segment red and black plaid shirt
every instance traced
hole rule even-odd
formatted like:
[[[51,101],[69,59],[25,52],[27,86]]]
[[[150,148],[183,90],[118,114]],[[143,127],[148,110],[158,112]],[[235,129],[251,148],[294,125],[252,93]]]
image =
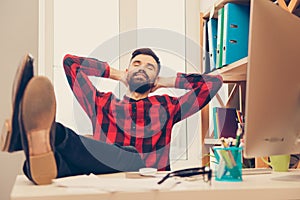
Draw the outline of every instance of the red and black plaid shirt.
[[[210,101],[222,85],[222,80],[221,76],[212,76],[206,75],[177,73],[175,88],[191,90],[182,96],[178,97],[174,97],[167,95],[157,95],[138,100],[131,99],[125,95],[122,100],[118,99],[112,92],[102,92],[97,90],[87,76],[92,76],[108,78],[110,74],[110,66],[106,63],[93,58],[87,58],[70,55],[66,55],[63,62],[64,68],[67,78],[72,90],[78,101],[92,122],[94,139],[103,141],[112,144],[118,144],[124,146],[134,146],[140,154],[147,167],[154,167],[160,170],[170,170],[169,161],[169,156],[171,135],[174,124],[190,116],[198,111]]]

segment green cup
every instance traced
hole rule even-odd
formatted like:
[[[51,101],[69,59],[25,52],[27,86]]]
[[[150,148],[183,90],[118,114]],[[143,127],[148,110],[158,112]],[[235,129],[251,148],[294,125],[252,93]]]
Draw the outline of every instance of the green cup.
[[[289,168],[290,159],[290,155],[289,154],[287,155],[277,155],[269,156],[270,158],[270,162],[266,161],[263,157],[262,159],[265,163],[272,167],[273,171],[278,172],[287,172]]]

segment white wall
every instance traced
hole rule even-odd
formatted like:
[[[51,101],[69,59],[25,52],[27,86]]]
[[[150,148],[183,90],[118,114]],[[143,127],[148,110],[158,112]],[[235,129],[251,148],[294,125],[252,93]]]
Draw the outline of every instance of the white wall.
[[[192,71],[198,71],[199,63],[198,57],[199,53],[199,1],[191,0],[166,0],[162,1],[156,0],[127,0],[125,5],[117,0],[107,1],[87,0],[89,1],[54,0],[54,6],[53,10],[54,16],[54,82],[58,105],[57,114],[57,120],[72,128],[77,132],[83,134],[92,133],[90,123],[85,114],[74,98],[66,80],[62,66],[62,59],[65,53],[72,53],[85,56],[89,55],[104,61],[108,61],[113,68],[126,69],[131,51],[138,47],[151,47],[156,51],[161,59],[163,67],[161,73],[164,76],[168,76],[175,75],[177,71],[183,72]],[[199,115],[195,115],[187,121],[178,124],[173,130],[173,136],[171,152],[171,158],[176,159],[180,158],[185,161],[194,158],[193,162],[185,163],[192,165],[200,165],[199,119]],[[97,84],[101,85],[103,91],[103,85],[110,85],[105,90],[112,90],[118,95],[123,96],[124,92],[124,87],[119,88],[118,82],[107,80],[92,79]],[[183,91],[167,89],[158,91],[156,94],[168,93],[177,96],[183,94]],[[187,123],[198,124],[194,127],[188,131],[193,134],[187,135]],[[192,63],[185,60],[187,54],[195,54]],[[120,60],[111,55],[117,54],[120,49]],[[191,45],[197,50],[185,50]],[[169,39],[165,46],[161,45],[161,41],[165,41]],[[103,52],[109,51],[107,58]],[[119,2],[122,6],[119,9]],[[119,38],[116,36],[120,33]],[[116,40],[120,39],[120,43]],[[181,167],[180,163],[177,167]]]
[[[210,10],[215,3],[219,1],[220,0],[200,0],[200,11],[203,12],[210,11]]]
[[[68,53],[83,56],[89,56],[97,58],[104,61],[108,61],[111,66],[115,68],[119,68],[118,59],[119,47],[117,35],[119,34],[119,0],[69,0],[54,0],[54,5],[53,9],[54,15],[54,84],[57,101],[57,111],[56,120],[71,128],[78,133],[85,134],[92,134],[92,129],[91,124],[87,116],[75,99],[66,79],[62,64],[64,55]],[[92,79],[96,85],[101,85],[101,90],[112,90],[118,93],[118,83],[111,80],[105,80],[105,85],[100,79]],[[110,44],[103,53],[105,42],[110,42]],[[102,51],[95,51],[100,48]],[[117,55],[113,57],[111,55]]]
[[[3,124],[5,119],[10,117],[12,112],[11,97],[12,86],[15,73],[18,65],[21,59],[26,52],[30,52],[35,58],[38,58],[38,0],[0,0],[0,25],[1,29],[0,34],[0,59],[1,57],[0,90],[1,95],[0,102],[0,127]],[[22,169],[24,157],[23,152],[13,153],[14,154],[8,153],[0,152],[0,200],[8,200],[17,174],[22,173]],[[37,62],[37,59],[35,59],[35,66]]]
[[[189,73],[200,72],[200,25],[199,27],[200,21],[200,1],[190,0],[186,0],[186,17],[185,21],[186,31],[186,71]],[[200,112],[194,115],[187,119],[187,131],[188,135],[187,139],[188,139],[187,143],[189,144],[188,149],[188,156],[189,162],[193,165],[197,166],[202,165],[202,161],[201,157],[202,153],[201,132],[201,126]]]
[[[160,58],[162,66],[160,74],[162,76],[176,76],[176,72],[186,72],[185,61],[185,0],[163,0],[165,1],[157,0],[139,0],[137,3],[137,29],[139,30],[137,34],[137,43],[138,47],[150,47],[155,51]],[[180,159],[187,159],[186,128],[186,121],[179,122],[181,123],[176,124],[172,131],[171,149],[170,154],[171,160]],[[184,91],[167,88],[156,91],[153,95],[158,94],[168,94],[174,96],[178,96],[184,94]],[[145,30],[149,29],[149,31]]]

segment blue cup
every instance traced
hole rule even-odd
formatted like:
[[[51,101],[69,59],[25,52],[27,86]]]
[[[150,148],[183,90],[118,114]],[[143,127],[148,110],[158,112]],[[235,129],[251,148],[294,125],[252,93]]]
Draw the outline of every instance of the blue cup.
[[[237,182],[242,181],[242,147],[213,147],[214,154],[216,159],[215,172],[215,180],[218,181]]]

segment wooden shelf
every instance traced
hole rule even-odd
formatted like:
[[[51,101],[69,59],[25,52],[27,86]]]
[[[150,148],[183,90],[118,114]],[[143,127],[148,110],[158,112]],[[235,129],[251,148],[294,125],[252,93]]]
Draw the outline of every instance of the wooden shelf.
[[[209,74],[214,75],[221,75],[223,78],[224,83],[237,82],[246,81],[247,75],[247,71],[248,57],[246,57],[233,63],[228,65],[209,73]]]
[[[232,91],[228,91],[228,97],[229,99],[225,104],[217,93],[216,99],[220,102],[220,105],[224,107],[234,105],[231,107],[236,107],[237,104],[242,113],[245,113],[246,89],[247,74],[248,62],[248,57],[239,60],[222,68],[215,70],[207,74],[214,75],[222,75],[224,83],[236,83],[230,85]],[[209,157],[205,156],[209,152],[209,148],[214,145],[218,143],[218,139],[207,138],[207,134],[210,130],[210,113],[211,105],[207,104],[201,111],[201,115],[202,131],[201,129],[203,147],[202,152],[203,157],[202,159],[202,163],[209,163]],[[204,25],[210,17],[218,18],[218,11],[226,4],[230,2],[240,4],[250,4],[250,0],[219,0],[212,6],[214,7],[205,12],[200,14],[200,44],[203,49],[203,41]],[[299,17],[300,15],[300,0],[281,0],[281,3],[277,3],[280,7],[295,15]],[[263,164],[258,158],[255,162],[257,167]],[[250,16],[253,15],[252,10],[250,10]],[[274,3],[280,1],[270,0]],[[250,26],[249,33],[253,27]],[[237,93],[238,95],[238,104],[237,101]],[[199,57],[203,57],[202,53]],[[297,166],[300,167],[300,164]],[[251,42],[251,40],[248,41]]]
[[[213,145],[211,146],[217,145],[221,145],[221,143],[219,139],[211,138],[205,138],[204,140],[204,144],[207,145]]]

